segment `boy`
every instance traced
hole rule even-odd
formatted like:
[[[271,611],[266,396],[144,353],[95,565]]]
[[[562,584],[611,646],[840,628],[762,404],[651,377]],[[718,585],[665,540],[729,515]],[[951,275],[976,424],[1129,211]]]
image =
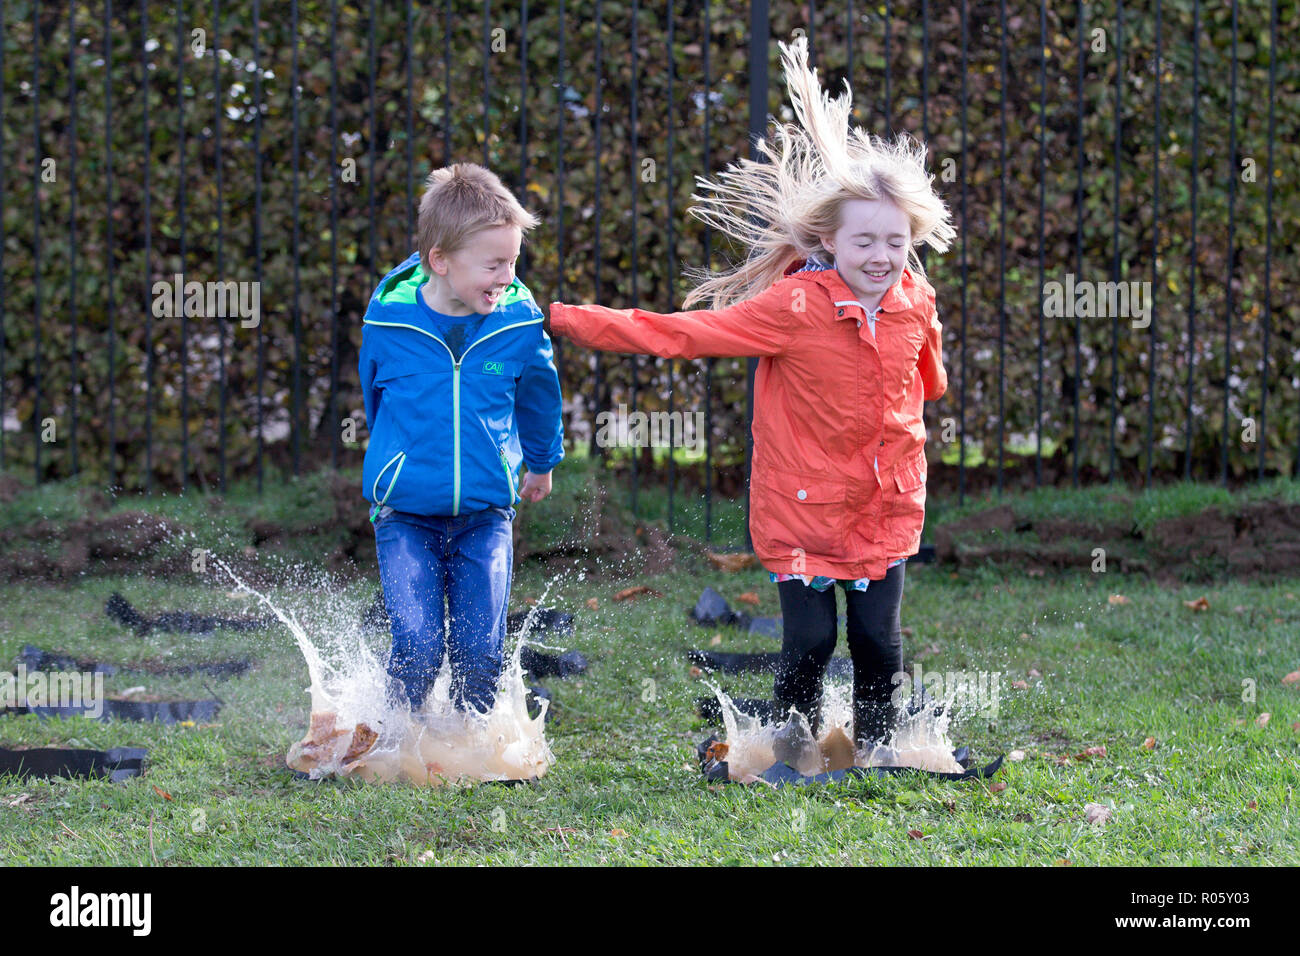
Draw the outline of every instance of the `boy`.
[[[452,677],[451,698],[457,709],[491,710],[501,666],[513,558],[511,528],[517,500],[539,501],[551,491],[551,470],[564,457],[560,386],[542,313],[513,271],[524,232],[539,224],[492,173],[479,165],[461,163],[431,172],[419,206],[417,251],[384,278],[372,296],[364,319],[359,368],[370,439],[363,464],[363,495],[370,501],[381,581],[392,628],[392,649],[388,664],[394,697],[419,710],[432,686],[444,654],[444,596],[449,606],[450,632],[445,641]],[[515,479],[521,461],[528,468],[520,484]]]

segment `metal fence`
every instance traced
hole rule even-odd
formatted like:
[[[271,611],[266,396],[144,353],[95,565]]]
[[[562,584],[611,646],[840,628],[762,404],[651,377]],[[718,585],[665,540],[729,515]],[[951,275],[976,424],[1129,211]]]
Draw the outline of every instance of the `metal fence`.
[[[749,152],[772,114],[788,117],[773,41],[805,33],[828,89],[852,81],[856,121],[882,134],[907,130],[929,144],[936,183],[956,215],[958,248],[925,264],[938,293],[950,387],[931,414],[932,484],[951,480],[960,499],[970,486],[1191,478],[1230,481],[1300,473],[1300,310],[1294,262],[1299,158],[1295,55],[1277,44],[1300,20],[1295,6],[1156,0],[1151,5],[960,2],[712,5],[708,2],[491,4],[185,3],[5,3],[0,8],[0,257],[0,466],[45,480],[81,474],[124,489],[225,488],[229,480],[359,464],[365,443],[356,365],[361,316],[376,280],[411,251],[420,185],[429,170],[456,160],[484,161],[544,218],[518,268],[537,298],[676,310],[686,290],[681,267],[736,255],[685,214],[694,180]],[[711,501],[727,467],[730,494],[743,493],[754,361],[677,362],[587,353],[557,341],[569,436],[639,482],[686,483]],[[597,447],[593,417],[623,402],[631,409],[702,410],[706,420],[705,460],[699,465]],[[193,274],[257,300],[256,315],[187,305]]]

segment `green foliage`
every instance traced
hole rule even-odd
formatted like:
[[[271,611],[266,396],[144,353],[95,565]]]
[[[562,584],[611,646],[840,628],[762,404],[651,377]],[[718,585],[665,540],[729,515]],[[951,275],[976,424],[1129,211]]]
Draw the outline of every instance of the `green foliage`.
[[[364,308],[377,279],[413,249],[407,223],[427,172],[449,161],[487,161],[545,222],[527,241],[522,274],[542,306],[554,299],[676,310],[689,287],[681,269],[706,264],[706,229],[686,214],[695,175],[712,175],[748,152],[748,9],[713,3],[708,37],[698,7],[677,11],[671,52],[664,6],[641,5],[634,61],[630,4],[604,3],[598,38],[593,0],[566,5],[530,8],[525,62],[517,9],[456,1],[445,25],[442,5],[417,5],[408,46],[404,4],[377,4],[375,134],[370,133],[367,7],[341,5],[336,46],[337,104],[331,101],[329,4],[304,0],[296,37],[284,7],[261,22],[261,149],[254,149],[256,97],[251,16],[236,4],[214,25],[209,5],[190,2],[179,34],[173,7],[150,6],[144,31],[135,10],[115,6],[106,65],[101,5],[75,3],[76,69],[70,74],[68,9],[45,4],[35,31],[29,6],[6,7],[3,128],[5,151],[3,227],[5,463],[33,468],[39,443],[42,477],[83,472],[130,489],[218,484],[223,433],[228,477],[257,474],[260,425],[265,470],[290,470],[295,434],[306,470],[331,461],[335,438],[351,417],[362,440],[340,446],[338,466],[359,464],[365,437],[356,366]],[[1217,473],[1228,389],[1229,465],[1235,477],[1253,472],[1260,446],[1240,440],[1242,418],[1267,416],[1259,435],[1269,473],[1288,473],[1300,439],[1295,355],[1300,313],[1293,262],[1300,211],[1292,169],[1300,167],[1293,47],[1280,43],[1272,176],[1268,168],[1268,6],[1240,9],[1235,155],[1230,157],[1229,20],[1226,8],[1202,9],[1199,92],[1192,98],[1191,0],[1163,3],[1162,60],[1157,70],[1153,16],[1126,12],[1121,39],[1111,3],[1088,5],[1086,28],[1107,31],[1107,52],[1085,52],[1083,103],[1076,103],[1076,7],[1047,11],[1048,112],[1038,117],[1038,5],[1009,4],[1005,262],[1000,254],[1000,81],[997,4],[970,4],[964,182],[943,174],[962,167],[960,7],[931,5],[930,58],[922,71],[920,4],[855,5],[851,78],[846,17],[828,7],[809,25],[807,4],[774,5],[772,39],[810,31],[826,88],[853,80],[856,121],[877,132],[907,131],[927,139],[938,188],[956,217],[965,196],[966,314],[962,314],[962,246],[926,260],[938,296],[950,383],[931,420],[956,417],[964,394],[966,439],[986,462],[997,461],[999,356],[1004,354],[1007,450],[1041,429],[1049,447],[1074,455],[1074,399],[1080,397],[1080,463],[1089,478],[1108,469],[1112,320],[1079,320],[1081,376],[1075,377],[1075,321],[1047,318],[1039,366],[1038,136],[1046,147],[1045,280],[1110,281],[1118,248],[1119,279],[1147,281],[1157,254],[1153,413],[1156,473],[1179,473],[1187,454],[1199,474]],[[570,431],[623,400],[647,412],[665,407],[671,382],[677,407],[703,410],[710,381],[717,468],[743,463],[745,360],[676,362],[590,353],[559,341]],[[182,270],[188,279],[262,281],[260,328],[232,320],[153,317],[153,284]],[[1118,323],[1118,459],[1129,474],[1145,465],[1149,331]],[[1269,179],[1273,184],[1272,315],[1265,314],[1263,263]],[[1116,75],[1122,84],[1118,235],[1113,225]],[[790,120],[772,42],[768,109]],[[291,72],[296,40],[300,59],[297,205]],[[1199,137],[1195,251],[1191,242],[1192,121]],[[338,162],[356,160],[356,182],[342,182],[330,167],[331,147]],[[407,136],[407,47],[413,62],[413,139]],[[1294,34],[1300,12],[1283,4],[1279,36]],[[714,267],[742,253],[711,238]],[[485,52],[485,28],[503,30],[504,50]],[[32,56],[40,56],[39,110],[33,114]],[[1192,282],[1196,282],[1195,349],[1187,339]],[[999,278],[1006,275],[1005,331],[999,342]],[[207,31],[203,57],[189,47],[191,27]],[[56,160],[57,181],[39,182],[42,158]],[[56,442],[38,442],[43,419],[55,419]],[[334,320],[338,320],[337,387],[331,386]],[[1270,357],[1262,380],[1264,323],[1271,323]],[[1232,312],[1231,367],[1224,364],[1227,313]],[[1080,154],[1084,221],[1075,226]],[[1154,144],[1156,79],[1160,85],[1160,143]],[[412,149],[414,195],[407,195],[407,145]],[[301,406],[295,404],[294,367],[301,356]],[[520,124],[527,128],[527,166],[520,166]],[[1242,159],[1254,159],[1255,182],[1242,180]],[[1036,413],[1038,375],[1043,375],[1044,411]],[[75,130],[68,97],[76,75]]]

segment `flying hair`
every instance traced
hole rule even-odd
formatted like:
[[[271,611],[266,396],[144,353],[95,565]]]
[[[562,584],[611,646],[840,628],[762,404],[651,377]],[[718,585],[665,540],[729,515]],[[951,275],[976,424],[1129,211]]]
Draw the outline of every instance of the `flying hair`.
[[[902,132],[892,143],[850,124],[852,91],[846,79],[844,93],[833,99],[822,90],[815,71],[807,67],[807,38],[799,37],[791,44],[779,43],[787,89],[797,123],[774,123],[774,146],[760,138],[755,149],[768,161],[744,159],[729,165],[713,182],[697,175],[690,214],[747,249],[746,260],[722,273],[692,268],[686,273],[695,285],[683,302],[685,309],[703,301],[718,309],[757,295],[780,279],[791,262],[824,253],[820,238],[841,226],[841,205],[851,199],[886,199],[896,204],[908,218],[912,234],[907,261],[917,274],[926,274],[915,249],[924,243],[939,252],[946,251],[956,234],[948,208],[934,191],[925,167],[926,147]]]

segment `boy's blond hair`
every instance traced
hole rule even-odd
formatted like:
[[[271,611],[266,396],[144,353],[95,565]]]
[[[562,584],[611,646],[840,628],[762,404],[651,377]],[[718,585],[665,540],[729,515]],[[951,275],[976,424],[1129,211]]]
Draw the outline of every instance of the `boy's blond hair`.
[[[473,235],[484,228],[502,225],[516,225],[525,233],[540,224],[540,220],[524,208],[494,173],[482,166],[471,163],[458,163],[432,171],[426,182],[426,189],[420,201],[417,225],[417,243],[422,267],[426,275],[433,275],[428,252],[436,247],[444,254],[450,254],[464,246]]]

